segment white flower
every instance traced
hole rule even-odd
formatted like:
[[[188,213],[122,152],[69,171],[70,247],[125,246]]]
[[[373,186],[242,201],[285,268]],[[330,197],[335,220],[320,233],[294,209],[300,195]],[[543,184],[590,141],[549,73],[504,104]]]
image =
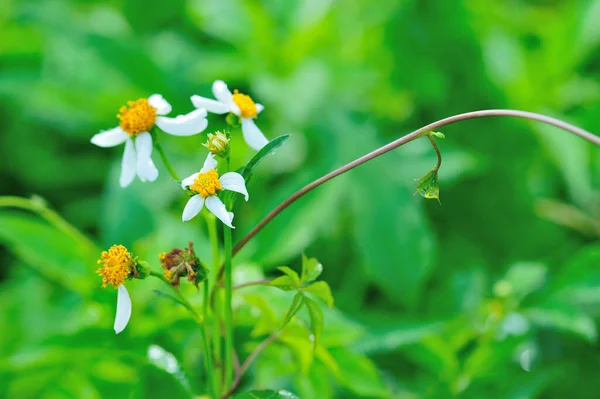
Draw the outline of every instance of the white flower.
[[[217,196],[218,192],[224,189],[244,194],[246,202],[249,196],[245,186],[244,178],[240,174],[233,172],[224,173],[220,178],[216,169],[217,163],[213,154],[209,153],[203,166],[200,172],[183,179],[181,185],[183,189],[188,189],[196,193],[195,195],[190,198],[183,211],[182,219],[184,222],[190,220],[200,212],[205,204],[208,209],[228,227],[233,228],[232,223],[234,214],[227,211],[224,204]]]
[[[171,105],[159,94],[155,94],[146,99],[128,102],[128,106],[123,106],[118,116],[120,125],[112,129],[100,132],[92,137],[91,142],[99,147],[111,147],[125,143],[125,150],[123,155],[120,182],[121,188],[129,185],[137,174],[141,181],[154,181],[158,176],[158,172],[151,158],[153,146],[152,138],[149,132],[155,124],[166,133],[178,136],[187,136],[199,133],[207,127],[206,110],[202,109],[197,109],[187,114],[172,118],[164,116],[172,110]]]
[[[245,140],[250,147],[258,151],[268,143],[267,139],[255,124],[254,119],[264,108],[264,106],[253,101],[249,95],[241,94],[235,89],[233,95],[223,81],[218,80],[213,83],[212,90],[214,95],[217,100],[214,100],[194,95],[190,98],[195,107],[199,109],[205,109],[209,112],[219,114],[232,113],[240,117],[242,132]]]

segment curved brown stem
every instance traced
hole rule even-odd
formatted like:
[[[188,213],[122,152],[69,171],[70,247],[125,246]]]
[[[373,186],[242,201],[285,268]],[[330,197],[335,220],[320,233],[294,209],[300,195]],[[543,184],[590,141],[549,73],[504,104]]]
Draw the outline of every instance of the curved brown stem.
[[[432,123],[410,133],[359,158],[319,178],[300,189],[285,200],[274,209],[262,220],[244,237],[239,242],[232,251],[234,255],[237,253],[272,220],[280,213],[291,204],[304,195],[322,184],[356,167],[418,138],[435,129],[457,122],[466,120],[486,117],[503,116],[522,118],[545,123],[559,128],[569,132],[599,146],[600,146],[600,137],[594,135],[582,129],[557,119],[543,115],[529,112],[514,110],[495,109],[493,110],[484,110],[465,113],[449,117]]]

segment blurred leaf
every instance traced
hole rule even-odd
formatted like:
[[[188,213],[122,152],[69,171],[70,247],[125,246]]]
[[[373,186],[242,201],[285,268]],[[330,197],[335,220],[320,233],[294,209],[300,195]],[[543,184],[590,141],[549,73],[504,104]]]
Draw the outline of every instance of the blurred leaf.
[[[260,313],[260,317],[257,318],[253,329],[251,335],[255,337],[272,332],[277,323],[277,316],[266,299],[262,296],[255,294],[247,294],[243,297],[249,304],[259,309]]]
[[[572,308],[561,308],[555,307],[550,309],[542,308],[532,308],[523,310],[522,313],[534,324],[539,327],[565,332],[571,333],[580,337],[590,342],[595,342],[597,339],[597,329],[593,319],[584,313]]]
[[[252,391],[236,395],[234,398],[237,399],[300,399],[296,395],[284,390],[275,391],[271,390],[262,390],[258,391]]]
[[[276,268],[291,278],[293,282],[295,287],[299,287],[301,283],[300,282],[300,277],[299,277],[297,272],[286,266],[283,266]]]
[[[546,279],[547,269],[544,265],[535,263],[518,263],[511,266],[504,278],[495,285],[494,289],[496,294],[500,296],[507,295],[513,295],[520,299],[528,295],[541,287]]]
[[[301,288],[302,291],[308,293],[315,295],[322,299],[329,307],[333,307],[334,301],[329,285],[324,281],[318,281],[308,286]]]
[[[285,327],[298,312],[302,307],[305,303],[305,296],[300,292],[298,292],[294,297],[292,303],[289,308],[284,318],[284,320],[283,324],[281,328]]]
[[[366,397],[389,398],[390,394],[375,365],[366,357],[345,349],[341,348],[332,350],[332,355],[336,360],[339,367],[339,373],[338,377],[342,385],[354,393],[361,396]]]
[[[296,290],[298,287],[297,282],[291,277],[287,275],[283,276],[280,276],[272,280],[269,284],[269,285],[274,286],[284,291],[289,291]]]
[[[301,284],[308,282],[311,282],[317,279],[323,271],[323,267],[321,263],[315,258],[307,258],[303,253],[302,258],[302,265]]]
[[[315,348],[319,346],[324,326],[324,318],[323,313],[319,305],[314,301],[308,298],[304,297],[304,301],[306,305],[308,311],[310,322],[310,328],[313,335],[313,343]]]

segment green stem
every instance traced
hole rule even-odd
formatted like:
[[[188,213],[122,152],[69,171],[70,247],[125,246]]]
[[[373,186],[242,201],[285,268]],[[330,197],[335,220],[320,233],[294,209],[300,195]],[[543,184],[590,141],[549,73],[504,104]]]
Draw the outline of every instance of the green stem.
[[[429,133],[428,138],[434,149],[436,153],[437,157],[437,163],[434,169],[437,170],[439,170],[440,166],[441,166],[442,160],[441,154],[436,142],[431,133],[430,135]]]
[[[219,389],[215,386],[213,377],[215,373],[213,365],[213,355],[211,351],[209,339],[210,335],[208,323],[209,305],[209,280],[205,278],[203,289],[203,314],[204,318],[203,329],[203,336],[202,336],[204,356],[206,360],[206,377],[208,389],[214,399],[219,398]]]
[[[224,225],[225,268],[225,376],[224,387],[229,387],[232,383],[234,367],[233,366],[233,332],[232,309],[232,230],[228,227]]]
[[[160,143],[156,141],[155,146],[155,147],[159,154],[163,163],[174,180],[178,181],[182,181],[181,180],[172,166],[167,157]]]
[[[162,273],[151,271],[150,275],[160,280],[169,287],[176,296],[174,300],[182,305],[193,315],[194,319],[200,326],[200,333],[204,348],[205,356],[203,356],[206,373],[206,380],[208,391],[212,393],[215,398],[219,396],[214,396],[214,392],[212,386],[212,381],[210,377],[212,370],[212,359],[208,345],[208,338],[205,331],[206,325],[206,319],[199,316],[192,306],[176,287],[171,284]],[[206,284],[205,286],[205,291],[208,292]]]
[[[213,268],[212,273],[212,291],[208,298],[208,303],[212,304],[213,318],[212,328],[213,326],[213,349],[214,357],[216,362],[215,367],[215,371],[213,374],[213,382],[215,390],[220,392],[220,385],[222,380],[220,371],[222,367],[221,355],[222,351],[221,346],[221,317],[217,281],[217,277],[220,264],[220,250],[217,229],[217,219],[212,213],[206,212],[205,218],[212,247]]]

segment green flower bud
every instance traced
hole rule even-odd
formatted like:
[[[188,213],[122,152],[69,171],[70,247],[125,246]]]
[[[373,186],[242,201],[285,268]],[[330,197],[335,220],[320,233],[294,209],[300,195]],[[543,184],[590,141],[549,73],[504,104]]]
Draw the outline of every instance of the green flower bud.
[[[203,145],[212,153],[223,158],[227,158],[229,156],[230,148],[229,143],[230,139],[228,134],[217,131],[218,132],[208,134],[208,138],[207,142]]]
[[[151,271],[151,269],[148,263],[144,261],[137,261],[135,265],[133,267],[133,277],[139,279],[144,279],[150,275]]]

